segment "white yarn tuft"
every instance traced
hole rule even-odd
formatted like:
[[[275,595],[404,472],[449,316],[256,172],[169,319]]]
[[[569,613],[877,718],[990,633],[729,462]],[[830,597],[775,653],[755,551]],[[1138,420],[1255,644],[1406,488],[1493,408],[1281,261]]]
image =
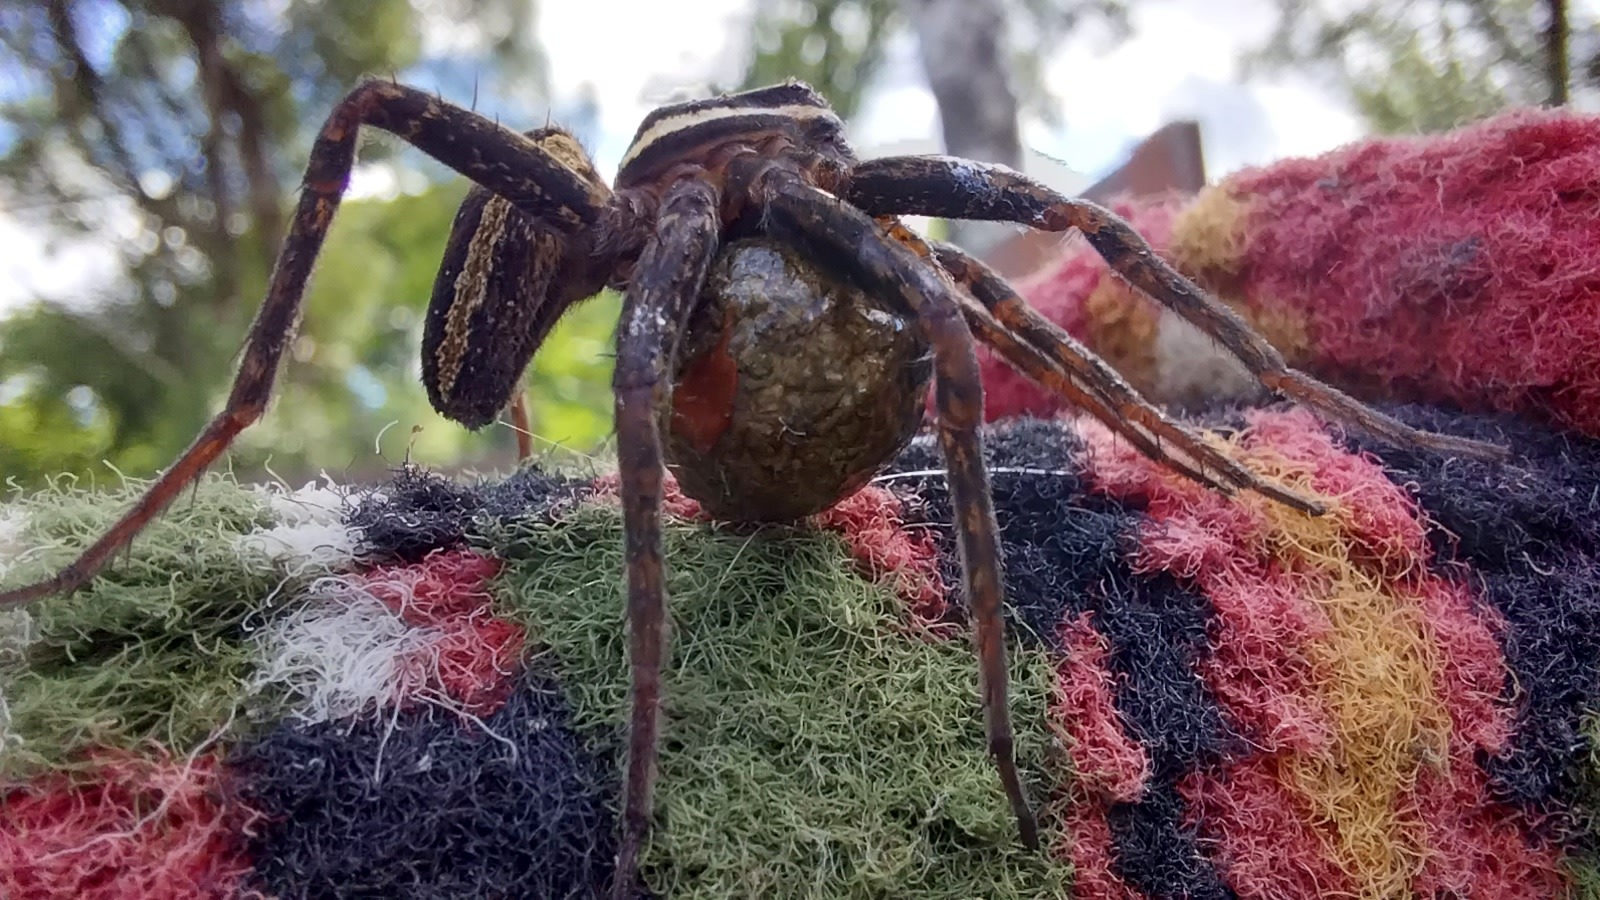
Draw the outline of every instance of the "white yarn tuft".
[[[251,691],[286,690],[295,698],[293,716],[311,723],[340,719],[401,704],[405,699],[418,698],[438,683],[437,631],[410,626],[370,591],[362,579],[332,575],[315,581],[310,587],[300,608],[274,621],[255,638],[258,669],[250,684]]]
[[[274,484],[255,489],[265,494],[270,511],[279,524],[240,537],[236,545],[242,553],[267,559],[288,567],[293,575],[312,570],[338,571],[349,567],[358,546],[358,534],[343,523],[349,490],[334,484],[324,473],[322,486],[313,481],[292,492]]]

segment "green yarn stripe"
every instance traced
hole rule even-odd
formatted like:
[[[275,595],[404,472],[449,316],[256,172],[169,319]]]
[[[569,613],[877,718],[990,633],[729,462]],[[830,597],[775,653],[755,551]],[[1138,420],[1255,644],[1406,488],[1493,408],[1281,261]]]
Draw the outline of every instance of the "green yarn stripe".
[[[969,641],[929,642],[901,632],[902,608],[890,591],[856,577],[842,540],[831,534],[776,526],[752,531],[672,524],[666,533],[673,648],[665,684],[668,723],[658,790],[659,826],[645,861],[647,883],[659,897],[710,898],[737,896],[828,898],[1028,898],[1069,896],[1070,865],[1022,850],[992,763],[987,758],[976,690],[976,663]],[[627,690],[622,611],[622,533],[619,509],[590,503],[555,526],[507,526],[490,541],[509,562],[497,581],[504,614],[527,624],[560,671],[581,732],[610,753],[620,744]],[[1048,798],[1052,779],[1045,711],[1053,673],[1044,652],[1014,649],[1012,695],[1020,758],[1033,774],[1035,802]]]

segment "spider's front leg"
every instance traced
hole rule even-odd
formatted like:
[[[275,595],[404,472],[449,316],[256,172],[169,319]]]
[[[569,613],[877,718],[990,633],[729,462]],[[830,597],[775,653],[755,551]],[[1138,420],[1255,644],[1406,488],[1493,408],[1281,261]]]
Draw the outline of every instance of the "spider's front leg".
[[[1167,307],[1217,341],[1244,364],[1262,385],[1397,446],[1417,446],[1478,457],[1501,458],[1507,454],[1503,448],[1472,440],[1416,430],[1287,365],[1283,356],[1231,309],[1165,263],[1132,227],[1111,211],[1087,201],[1067,197],[1005,167],[945,156],[885,157],[861,163],[850,172],[840,190],[850,202],[875,215],[917,214],[949,218],[1016,222],[1051,232],[1077,228],[1112,268],[1138,290]],[[1001,315],[1001,320],[1014,330],[1027,324]]]
[[[659,423],[667,404],[678,342],[719,246],[718,192],[707,182],[692,178],[680,181],[663,198],[653,239],[648,240],[635,268],[625,296],[618,329],[614,387],[620,492],[624,513],[631,703],[621,841],[612,889],[613,900],[625,900],[632,896],[638,859],[650,823],[658,753],[662,665],[667,642],[662,524],[664,460]]]
[[[238,434],[261,417],[270,398],[282,355],[296,334],[302,299],[316,259],[347,184],[355,161],[359,128],[367,124],[392,132],[506,200],[520,212],[558,230],[576,233],[600,221],[611,196],[604,184],[588,180],[538,142],[466,110],[442,102],[425,93],[394,83],[366,82],[352,91],[330,114],[314,142],[296,209],[273,271],[265,299],[250,330],[226,404],[189,447],[107,532],[52,578],[0,592],[0,609],[75,589],[94,577],[106,563],[229,447]]]
[[[917,316],[933,352],[939,441],[946,463],[954,507],[958,545],[973,623],[988,746],[1018,824],[1020,840],[1031,849],[1039,848],[1038,825],[1017,770],[1008,701],[1008,673],[999,534],[978,430],[983,420],[983,390],[973,341],[953,287],[936,268],[887,236],[872,218],[781,170],[773,169],[755,185],[754,196],[767,210],[766,223],[774,233],[802,244],[889,298],[896,298]]]

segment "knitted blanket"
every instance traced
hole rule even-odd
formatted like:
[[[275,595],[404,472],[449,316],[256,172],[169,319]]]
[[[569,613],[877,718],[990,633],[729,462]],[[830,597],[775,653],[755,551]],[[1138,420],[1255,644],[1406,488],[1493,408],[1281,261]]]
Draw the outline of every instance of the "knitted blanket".
[[[1316,158],[1292,159],[1237,173],[1193,197],[1126,201],[1112,204],[1176,267],[1230,304],[1297,366],[1368,400],[1444,404],[1476,411],[1504,411],[1600,437],[1600,141],[1600,117],[1519,109],[1445,135],[1365,140]],[[1260,396],[1252,380],[1212,342],[1117,279],[1080,239],[1065,244],[1058,260],[1020,286],[1028,300],[1112,362],[1148,397],[1200,408],[1222,399],[1253,400]],[[994,415],[1048,414],[1061,408],[1058,402],[993,359],[985,372]]]
[[[1290,407],[1204,414],[1194,422],[1250,465],[1332,506],[1314,519],[1248,495],[1227,499],[1166,473],[990,359],[986,374],[991,418],[987,439],[1005,555],[1019,761],[1043,810],[1047,852],[1022,851],[984,742],[941,459],[921,440],[864,491],[808,522],[750,529],[712,523],[685,497],[672,496],[667,536],[672,637],[657,821],[641,872],[640,897],[971,898],[1600,897],[1600,278],[1596,196],[1600,119],[1522,110],[1446,136],[1376,141],[1238,174],[1192,199],[1118,205],[1172,262],[1237,308],[1297,364],[1424,428],[1496,441],[1514,451],[1504,466],[1375,446]],[[469,483],[406,467],[382,485],[257,486],[213,476],[161,518],[112,569],[80,593],[0,615],[0,898],[588,897],[609,881],[626,700],[621,525],[613,473],[533,468]],[[1207,340],[1138,296],[1076,241],[1024,293],[1158,400],[1202,410],[1260,394]],[[64,485],[0,508],[0,582],[27,582],[61,564],[125,508],[140,484],[95,494]]]
[[[1416,426],[1502,442],[1515,453],[1505,466],[1369,446],[1293,408],[1275,407],[1200,421],[1245,462],[1331,504],[1332,513],[1314,519],[1249,495],[1228,499],[1167,474],[1088,421],[1023,419],[991,427],[987,445],[1005,551],[1020,763],[1045,811],[1046,853],[1023,851],[984,745],[941,461],[921,439],[870,487],[810,523],[747,529],[705,522],[694,502],[674,496],[667,538],[672,635],[657,824],[643,864],[640,897],[1597,897],[1600,676],[1600,444],[1509,419],[1390,407]],[[621,520],[611,474],[532,469],[468,484],[407,467],[379,486],[252,487],[214,476],[157,522],[109,572],[75,596],[43,601],[0,622],[0,895],[10,898],[349,897],[585,897],[609,879],[626,697]],[[61,563],[127,505],[135,484],[116,492],[47,491],[8,507],[0,524],[0,580],[25,581]]]

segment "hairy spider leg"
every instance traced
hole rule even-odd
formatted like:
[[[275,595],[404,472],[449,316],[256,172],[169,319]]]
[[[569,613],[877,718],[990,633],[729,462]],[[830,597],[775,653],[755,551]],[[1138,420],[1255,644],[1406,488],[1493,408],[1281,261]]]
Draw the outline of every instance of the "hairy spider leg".
[[[1126,439],[1137,433],[1147,439],[1144,445],[1134,444],[1153,459],[1173,465],[1190,477],[1213,488],[1225,483],[1225,494],[1242,487],[1315,516],[1326,512],[1325,504],[1266,480],[1208,442],[1203,437],[1176,422],[1143,397],[1110,366],[1066,332],[1025,303],[1012,286],[990,267],[954,246],[933,241],[931,250],[939,265],[964,287],[1002,328],[1044,354],[1059,368],[1092,385],[1100,399],[1110,405],[1111,419],[1089,410]]]
[[[612,889],[613,900],[625,900],[632,895],[638,858],[651,821],[658,752],[662,664],[668,642],[662,530],[664,458],[659,427],[673,376],[677,345],[719,246],[718,193],[704,180],[690,178],[678,181],[664,196],[653,238],[646,243],[625,295],[618,329],[616,366],[613,375],[620,489],[625,521],[631,705],[621,841]]]
[[[1417,430],[1289,366],[1280,353],[1258,334],[1233,310],[1166,264],[1133,228],[1114,213],[1091,202],[1062,195],[1006,167],[943,156],[884,157],[862,163],[853,169],[841,191],[848,201],[874,215],[916,214],[951,218],[1016,222],[1047,231],[1079,230],[1113,270],[1138,290],[1170,309],[1220,343],[1266,387],[1359,428],[1395,446],[1415,446],[1485,458],[1505,458],[1505,449],[1485,442]]]
[[[81,587],[229,447],[238,434],[261,417],[270,398],[284,350],[294,340],[305,288],[354,166],[360,127],[367,124],[389,131],[472,180],[506,198],[521,211],[573,232],[599,220],[608,200],[608,189],[586,182],[528,138],[473,113],[396,83],[368,81],[353,89],[332,111],[315,140],[290,228],[279,253],[265,298],[251,327],[229,397],[224,406],[184,452],[100,538],[54,576],[0,593],[0,609]]]
[[[988,473],[982,458],[979,428],[983,420],[983,389],[973,341],[952,286],[936,268],[923,264],[912,251],[885,235],[871,217],[780,169],[771,169],[755,186],[755,195],[764,205],[769,230],[798,240],[858,276],[865,283],[900,301],[917,315],[933,353],[938,432],[956,513],[954,522],[973,623],[988,746],[1018,824],[1020,841],[1031,850],[1039,848],[1038,825],[1017,770],[1008,702],[1008,667],[1002,604],[1003,590],[998,526],[994,514]]]
[[[1151,458],[1161,462],[1201,484],[1229,496],[1245,486],[1313,515],[1325,512],[1324,505],[1263,480],[1199,436],[1177,425],[1130,387],[1115,370],[1066,333],[1024,305],[1013,289],[995,272],[951,244],[925,240],[891,217],[880,218],[889,234],[953,278],[966,292],[956,294],[971,330],[1017,370],[1095,416]],[[1175,445],[1165,449],[1160,442],[1164,436]]]
[[[968,324],[975,337],[994,348],[1006,363],[1019,372],[1087,412],[1115,431],[1141,452],[1164,463],[1188,477],[1230,497],[1238,490],[1234,483],[1222,481],[1182,456],[1164,452],[1156,439],[1140,426],[1119,417],[1110,402],[1088,385],[1077,380],[1077,376],[1062,369],[1037,349],[1016,337],[974,299],[957,295]]]
[[[973,335],[996,351],[1010,367],[1099,419],[1143,453],[1171,467],[1199,483],[1230,496],[1242,485],[1222,477],[1229,467],[1214,465],[1215,472],[1207,472],[1200,461],[1183,454],[1163,450],[1156,434],[1120,413],[1105,389],[1105,383],[1121,377],[1085,350],[1085,366],[1070,366],[1059,359],[1053,359],[998,321],[988,300],[979,301],[973,285],[935,255],[953,247],[925,240],[891,216],[878,219],[890,236],[908,246],[921,257],[938,265],[967,292],[954,292]],[[1112,378],[1097,382],[1092,376],[1104,368]],[[1226,456],[1204,444],[1203,449],[1230,462]],[[1089,376],[1082,374],[1084,369],[1094,369]]]
[[[533,447],[530,416],[527,399],[527,392],[519,387],[514,396],[510,409],[513,430],[515,434],[517,453],[519,462],[524,462],[532,457]]]

